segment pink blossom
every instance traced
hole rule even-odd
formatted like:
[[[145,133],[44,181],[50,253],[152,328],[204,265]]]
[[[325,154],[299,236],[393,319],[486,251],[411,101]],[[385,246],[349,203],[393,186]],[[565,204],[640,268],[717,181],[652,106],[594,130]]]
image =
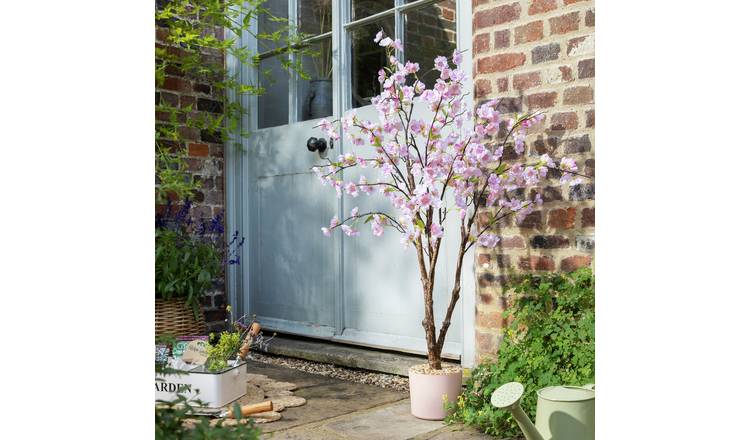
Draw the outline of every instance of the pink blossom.
[[[345,185],[344,189],[347,194],[353,197],[357,197],[358,195],[358,190],[356,184],[353,182],[349,182]]]
[[[355,207],[351,209],[350,214],[351,217],[356,217],[358,216],[359,208],[357,207]]]
[[[382,30],[378,31],[373,41],[376,43],[378,43],[382,39],[384,35],[384,31],[381,29]]]
[[[357,236],[360,234],[359,231],[354,228],[353,228],[348,225],[345,224],[341,226],[342,231],[348,236]]]
[[[443,235],[443,227],[436,223],[432,223],[430,227],[430,231],[431,237],[434,241],[435,240],[442,237]]]
[[[434,62],[435,68],[441,71],[444,69],[448,68],[448,64],[447,59],[445,56],[439,56],[435,58]]]
[[[334,228],[340,224],[340,221],[337,216],[334,216],[330,221],[329,228],[333,229]]]
[[[325,227],[321,227],[322,232],[325,236],[330,237],[331,235],[331,231],[330,229]]]
[[[478,239],[478,243],[482,246],[488,248],[494,248],[500,240],[500,237],[494,234],[490,233],[483,233]]]
[[[458,49],[455,49],[453,53],[452,60],[454,64],[454,65],[458,66],[461,64],[462,60],[462,56],[461,52],[458,51]]]

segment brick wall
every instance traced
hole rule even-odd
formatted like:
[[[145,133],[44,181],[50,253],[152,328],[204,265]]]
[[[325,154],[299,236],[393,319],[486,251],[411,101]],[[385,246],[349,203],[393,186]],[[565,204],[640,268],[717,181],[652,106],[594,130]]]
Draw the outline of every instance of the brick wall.
[[[190,126],[189,119],[199,117],[201,112],[221,113],[222,107],[220,91],[214,89],[204,81],[197,78],[188,76],[178,69],[171,68],[168,72],[162,87],[157,84],[155,91],[155,104],[161,103],[181,108],[191,107],[192,111],[178,118],[178,128],[181,141],[176,143],[172,141],[161,140],[175,148],[184,148],[188,153],[187,163],[191,174],[201,184],[193,197],[192,217],[206,219],[224,212],[225,206],[224,148],[220,138],[216,134]],[[227,302],[223,286],[216,291],[209,293],[204,300],[204,310],[210,329],[225,318],[224,306]],[[167,30],[156,25],[155,47],[167,47]],[[168,124],[171,116],[165,112],[156,111],[156,124]],[[206,57],[221,57],[213,60],[223,60],[221,53],[207,53]],[[223,35],[223,31],[217,30],[219,36]],[[177,47],[169,49],[177,51]]]
[[[594,2],[589,0],[539,0],[507,1],[473,0],[473,46],[475,97],[478,102],[499,97],[505,111],[542,110],[546,115],[544,123],[528,132],[526,157],[514,157],[511,148],[504,157],[524,161],[547,152],[553,157],[569,156],[576,159],[580,170],[589,175],[594,176]],[[477,297],[476,330],[477,360],[489,356],[494,357],[500,341],[500,329],[504,324],[501,314],[506,302],[505,282],[510,272],[568,271],[593,264],[594,246],[594,183],[592,178],[576,188],[550,181],[547,186],[539,189],[545,202],[542,209],[529,215],[519,227],[512,223],[497,228],[503,239],[496,249],[478,248],[476,252]]]

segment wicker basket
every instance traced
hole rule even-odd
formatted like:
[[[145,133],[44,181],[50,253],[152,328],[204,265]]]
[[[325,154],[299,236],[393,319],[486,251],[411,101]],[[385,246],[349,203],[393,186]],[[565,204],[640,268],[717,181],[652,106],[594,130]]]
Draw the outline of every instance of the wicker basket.
[[[169,300],[155,299],[155,333],[156,339],[164,335],[181,336],[206,335],[206,325],[202,310],[199,312],[199,319],[196,320],[192,309],[185,303],[184,299],[175,299]]]

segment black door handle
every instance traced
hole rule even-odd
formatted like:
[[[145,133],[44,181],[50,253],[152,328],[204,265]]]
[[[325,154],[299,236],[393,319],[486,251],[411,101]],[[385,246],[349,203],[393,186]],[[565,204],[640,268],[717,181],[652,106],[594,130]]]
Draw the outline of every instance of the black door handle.
[[[318,151],[320,153],[324,153],[327,148],[327,143],[324,138],[320,138],[310,137],[307,141],[306,146],[309,151],[312,152]]]

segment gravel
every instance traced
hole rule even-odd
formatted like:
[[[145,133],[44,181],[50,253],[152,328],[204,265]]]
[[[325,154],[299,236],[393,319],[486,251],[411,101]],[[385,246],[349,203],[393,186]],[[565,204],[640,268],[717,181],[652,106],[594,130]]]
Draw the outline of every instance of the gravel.
[[[273,355],[251,351],[247,356],[247,359],[263,363],[282,366],[313,374],[328,376],[347,381],[377,386],[382,388],[391,389],[402,391],[408,391],[408,378],[396,375],[389,374],[339,366],[331,364]]]

